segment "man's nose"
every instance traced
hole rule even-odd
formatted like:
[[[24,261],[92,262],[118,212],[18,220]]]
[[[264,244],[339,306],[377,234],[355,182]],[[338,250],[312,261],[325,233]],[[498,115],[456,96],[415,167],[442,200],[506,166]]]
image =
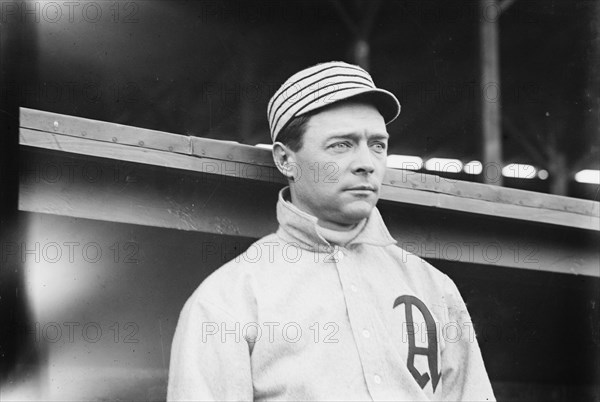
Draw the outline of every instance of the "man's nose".
[[[374,172],[375,168],[372,152],[367,144],[360,144],[357,148],[355,158],[353,165],[353,172],[358,174],[359,173],[365,173],[370,174]]]

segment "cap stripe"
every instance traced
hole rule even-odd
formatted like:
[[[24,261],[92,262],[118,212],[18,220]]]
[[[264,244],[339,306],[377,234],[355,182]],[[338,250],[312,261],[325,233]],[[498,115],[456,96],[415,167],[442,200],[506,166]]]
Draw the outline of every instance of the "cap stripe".
[[[352,86],[350,87],[342,88],[337,91],[326,94],[328,93],[318,96],[320,97],[315,98],[315,102],[319,99],[328,95],[332,95],[334,93],[340,92],[353,89],[364,88],[364,86]],[[304,109],[312,103],[306,103],[304,106],[295,112],[295,114],[301,113]],[[333,103],[335,102],[330,102]]]
[[[370,79],[366,76],[354,73],[354,71],[347,71],[350,70],[360,71],[356,69],[339,68],[339,66],[333,66],[313,73],[290,83],[286,82],[286,88],[281,87],[270,103],[270,108],[269,119],[274,118],[274,114],[277,110],[273,110],[277,101],[283,95],[288,95],[284,99],[280,101],[280,104],[285,103],[299,92],[329,77],[342,76],[357,76],[366,80],[370,85],[374,85]],[[297,92],[289,96],[288,92],[293,89]],[[310,78],[312,78],[310,82],[306,82],[301,85],[301,83]]]
[[[376,87],[369,73],[360,67],[342,62],[329,62],[312,66],[293,75],[275,92],[267,107],[267,116],[271,132],[272,141],[276,141],[277,136],[290,120],[302,113],[306,113],[363,93],[371,93],[375,95],[367,100],[377,106],[387,124],[396,118],[400,111],[400,104],[394,95],[386,91],[381,90]]]
[[[302,94],[306,89],[312,89],[316,84],[317,89],[310,92],[310,94],[317,92],[321,89],[329,86],[329,82],[328,84],[320,88],[319,84],[324,82],[333,80],[337,77],[349,77],[361,79],[365,80],[366,78],[358,75],[350,74],[336,74],[321,78],[307,86],[292,94],[285,100],[290,102],[281,102],[273,112],[277,116],[279,109],[287,103],[293,104],[302,100],[307,97],[304,96],[296,101],[293,101],[293,99]],[[367,84],[363,84],[370,89],[371,86]],[[281,113],[285,115],[285,112]],[[336,81],[333,82],[335,85]]]
[[[367,80],[365,77],[359,75],[353,74],[333,74],[320,78],[303,88],[290,95],[285,101],[288,101],[294,98],[299,94],[300,94],[305,90],[310,88],[326,80],[330,80],[336,77],[354,77]],[[278,110],[287,102],[283,101],[278,105],[276,109],[272,111],[275,114],[277,114]],[[370,81],[366,81],[369,83],[370,84]],[[291,86],[287,88],[289,89],[291,87]],[[370,87],[370,85],[366,86]],[[311,92],[314,93],[315,91]]]
[[[335,85],[352,84],[362,84],[358,86],[354,86],[351,88],[370,88],[369,86],[365,85],[361,82],[349,80],[350,81],[338,81],[330,83],[324,86],[310,92],[305,95],[296,102],[289,105],[285,111],[279,114],[276,121],[273,123],[276,128],[281,118],[289,114],[290,109],[295,108],[300,108],[299,110],[295,110],[292,114],[292,116],[297,115],[300,111],[304,109],[310,104],[315,102],[320,99],[324,97],[349,88],[341,88],[336,90]],[[325,93],[316,97],[315,97],[307,102],[305,100],[314,94],[319,92],[324,91]],[[330,91],[326,91],[325,88],[335,87]],[[279,106],[283,106],[283,103]]]
[[[272,110],[273,112],[273,107],[275,103],[279,97],[287,92],[293,86],[298,84],[304,80],[322,72],[331,69],[339,67],[337,66],[329,66],[315,72],[299,79],[297,81],[293,82],[286,81],[279,89],[274,96],[270,101],[268,111],[268,115],[270,119]]]
[[[279,97],[287,92],[290,88],[311,77],[318,74],[328,70],[338,68],[342,68],[354,70],[364,74],[363,70],[350,65],[345,65],[341,66],[338,64],[326,67],[325,67],[301,78],[295,77],[299,79],[293,82],[289,82],[291,78],[282,85],[273,97],[269,103],[268,112],[269,119],[271,116],[272,109],[275,103]],[[303,73],[301,72],[296,75]]]

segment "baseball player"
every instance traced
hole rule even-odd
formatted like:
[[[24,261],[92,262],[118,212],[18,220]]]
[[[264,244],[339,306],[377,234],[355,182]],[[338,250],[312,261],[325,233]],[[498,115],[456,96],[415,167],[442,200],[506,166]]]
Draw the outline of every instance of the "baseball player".
[[[211,274],[187,301],[180,316],[172,347],[168,392],[168,400],[448,400],[493,401],[494,396],[466,307],[453,280],[421,259],[396,246],[376,206],[385,174],[388,138],[386,126],[400,114],[400,104],[392,93],[376,87],[369,73],[357,66],[341,62],[329,62],[307,68],[291,76],[271,98],[267,112],[273,144],[273,156],[276,166],[288,179],[289,185],[280,191],[276,207],[279,230],[257,241],[248,250]]]

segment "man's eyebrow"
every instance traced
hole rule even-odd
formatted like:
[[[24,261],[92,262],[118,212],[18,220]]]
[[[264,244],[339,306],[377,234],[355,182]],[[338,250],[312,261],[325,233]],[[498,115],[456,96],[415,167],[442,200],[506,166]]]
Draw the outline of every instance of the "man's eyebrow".
[[[356,133],[342,133],[338,134],[334,134],[326,139],[326,142],[333,140],[342,139],[359,140],[362,136],[363,135]],[[377,134],[372,134],[368,135],[368,140],[377,139],[375,140],[386,139],[386,140],[389,138],[389,134],[385,133],[375,133]]]
[[[370,139],[389,139],[389,134],[387,133],[375,133],[377,134],[370,135],[369,138]]]

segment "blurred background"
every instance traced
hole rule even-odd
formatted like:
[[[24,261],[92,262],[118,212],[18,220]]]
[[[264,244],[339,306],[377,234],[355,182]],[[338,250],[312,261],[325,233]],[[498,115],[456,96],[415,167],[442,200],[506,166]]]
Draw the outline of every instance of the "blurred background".
[[[271,95],[288,76],[304,67],[330,60],[343,60],[367,67],[378,85],[395,93],[403,105],[400,119],[388,128],[392,137],[390,154],[403,156],[389,163],[453,177],[582,198],[597,199],[600,163],[600,75],[599,2],[594,0],[408,1],[349,1],[145,1],[91,2],[7,1],[2,3],[4,63],[20,57],[15,67],[23,80],[5,77],[1,96],[18,99],[21,106],[193,136],[232,140],[251,145],[270,142],[265,109]]]
[[[600,183],[600,0],[553,0],[451,1],[433,0],[363,1],[172,1],[2,1],[0,11],[0,74],[2,185],[0,195],[3,205],[0,304],[2,314],[0,399],[112,400],[116,399],[157,400],[165,399],[170,344],[179,310],[191,292],[206,275],[252,243],[252,239],[16,211],[19,183],[18,106],[179,134],[234,141],[251,145],[270,143],[266,109],[269,98],[290,74],[321,61],[342,60],[364,66],[379,86],[395,93],[402,105],[402,114],[390,127],[389,166],[431,173],[445,177],[598,201]],[[459,267],[439,262],[476,306],[471,314],[491,327],[499,315],[521,324],[518,336],[486,339],[481,348],[500,400],[598,400],[598,327],[599,279],[497,268],[492,274],[475,266]],[[218,244],[220,253],[208,253],[189,244]],[[48,163],[65,163],[59,155],[40,155]],[[509,347],[524,355],[503,353]],[[584,345],[573,353],[570,344]]]

